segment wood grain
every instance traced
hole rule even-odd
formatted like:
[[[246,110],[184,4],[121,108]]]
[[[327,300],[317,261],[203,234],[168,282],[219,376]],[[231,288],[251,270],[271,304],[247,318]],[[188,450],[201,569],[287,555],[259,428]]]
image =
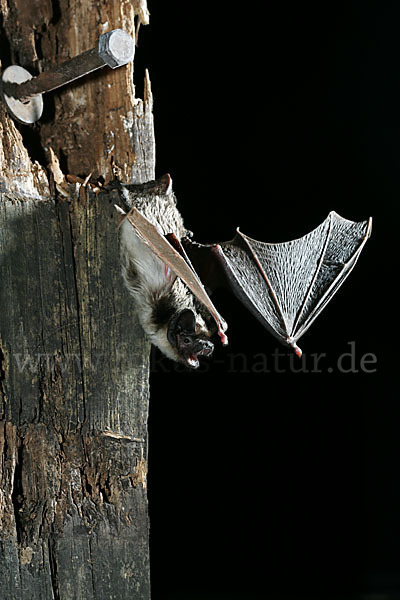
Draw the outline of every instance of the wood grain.
[[[131,67],[91,78],[50,98],[53,107],[42,122],[31,129],[27,140],[27,129],[15,124],[0,105],[0,549],[0,581],[3,599],[146,599],[150,598],[147,500],[146,493],[149,348],[121,279],[114,192],[95,194],[83,185],[63,183],[64,194],[57,193],[48,165],[30,159],[39,147],[45,157],[51,145],[62,166],[75,175],[111,177],[111,156],[125,182],[154,180],[154,139],[150,80],[146,80],[146,98],[135,100]],[[135,33],[135,3],[75,1],[41,2],[16,0],[11,6],[0,0],[4,39],[2,63],[13,62],[38,71],[92,46],[103,29],[120,27]]]

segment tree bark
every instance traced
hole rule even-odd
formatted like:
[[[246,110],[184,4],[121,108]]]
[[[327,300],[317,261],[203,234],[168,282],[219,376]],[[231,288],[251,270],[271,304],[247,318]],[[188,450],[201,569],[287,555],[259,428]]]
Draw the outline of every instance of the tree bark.
[[[0,104],[0,554],[0,581],[3,599],[146,599],[150,598],[147,501],[146,494],[149,346],[136,319],[130,298],[122,285],[113,193],[95,194],[86,185],[66,183],[53,152],[66,172],[85,177],[91,172],[108,180],[116,168],[124,182],[142,182],[154,178],[154,140],[150,83],[146,77],[144,100],[134,98],[131,66],[113,71],[107,69],[43,99],[50,107],[41,122],[32,128],[16,125]],[[3,68],[13,63],[37,72],[94,46],[100,33],[120,26],[134,36],[135,22],[146,22],[145,2],[37,1],[16,0],[11,6],[0,0],[2,48],[9,47],[2,58]],[[31,159],[39,156],[43,164]]]

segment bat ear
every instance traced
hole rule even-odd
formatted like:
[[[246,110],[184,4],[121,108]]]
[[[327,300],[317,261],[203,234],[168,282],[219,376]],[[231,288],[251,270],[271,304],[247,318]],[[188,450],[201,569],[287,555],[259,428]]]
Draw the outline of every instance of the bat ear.
[[[196,319],[195,315],[193,311],[189,309],[184,309],[171,318],[168,328],[167,335],[169,341],[172,345],[176,346],[176,335],[183,332],[189,335],[195,334]]]
[[[193,311],[189,309],[185,309],[180,312],[179,315],[176,326],[176,329],[183,331],[188,334],[195,334],[196,319],[195,315]]]

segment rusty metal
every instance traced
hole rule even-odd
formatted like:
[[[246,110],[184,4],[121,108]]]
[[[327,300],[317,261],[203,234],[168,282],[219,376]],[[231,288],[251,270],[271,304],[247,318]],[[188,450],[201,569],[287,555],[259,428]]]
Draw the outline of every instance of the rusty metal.
[[[83,53],[50,70],[39,75],[21,84],[13,83],[4,83],[3,88],[5,93],[19,100],[24,103],[36,96],[56,89],[96,70],[105,66],[104,60],[100,57],[96,48]]]
[[[42,114],[37,109],[38,104],[37,99],[42,94],[56,89],[107,65],[113,69],[131,62],[134,55],[134,40],[124,30],[116,29],[101,35],[97,47],[87,51],[36,77],[32,77],[28,71],[16,66],[8,67],[4,72],[2,78],[2,92],[3,98],[9,110],[13,116],[24,123],[34,123]],[[30,111],[30,106],[35,108]]]
[[[40,94],[35,96],[30,100],[24,103],[10,95],[5,94],[4,88],[9,85],[18,85],[32,79],[32,75],[25,69],[16,65],[12,65],[5,70],[2,76],[1,84],[0,88],[4,102],[11,116],[15,119],[24,124],[31,124],[36,122],[41,117],[43,110],[43,96]]]

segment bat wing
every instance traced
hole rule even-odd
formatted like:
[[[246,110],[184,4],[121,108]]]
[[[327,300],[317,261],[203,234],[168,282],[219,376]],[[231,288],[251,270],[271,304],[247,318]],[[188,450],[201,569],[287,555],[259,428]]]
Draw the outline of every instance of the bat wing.
[[[208,246],[202,246],[189,241],[183,245],[203,282],[212,289],[222,282],[228,285],[233,292],[267,329],[281,341],[294,349],[297,355],[302,356],[297,342],[340,287],[353,268],[371,232],[372,220],[353,222],[340,217],[337,213],[331,212],[322,224],[305,236],[288,242],[273,244],[257,241],[239,231],[231,242]]]
[[[169,234],[167,238],[160,234],[156,227],[135,208],[134,208],[122,218],[127,218],[143,242],[174,272],[176,276],[180,277],[198,299],[208,310],[216,322],[217,328],[221,341],[225,345],[228,341],[225,332],[227,328],[227,324],[215,308],[204,287],[199,277],[194,269],[181,244],[174,234]]]

